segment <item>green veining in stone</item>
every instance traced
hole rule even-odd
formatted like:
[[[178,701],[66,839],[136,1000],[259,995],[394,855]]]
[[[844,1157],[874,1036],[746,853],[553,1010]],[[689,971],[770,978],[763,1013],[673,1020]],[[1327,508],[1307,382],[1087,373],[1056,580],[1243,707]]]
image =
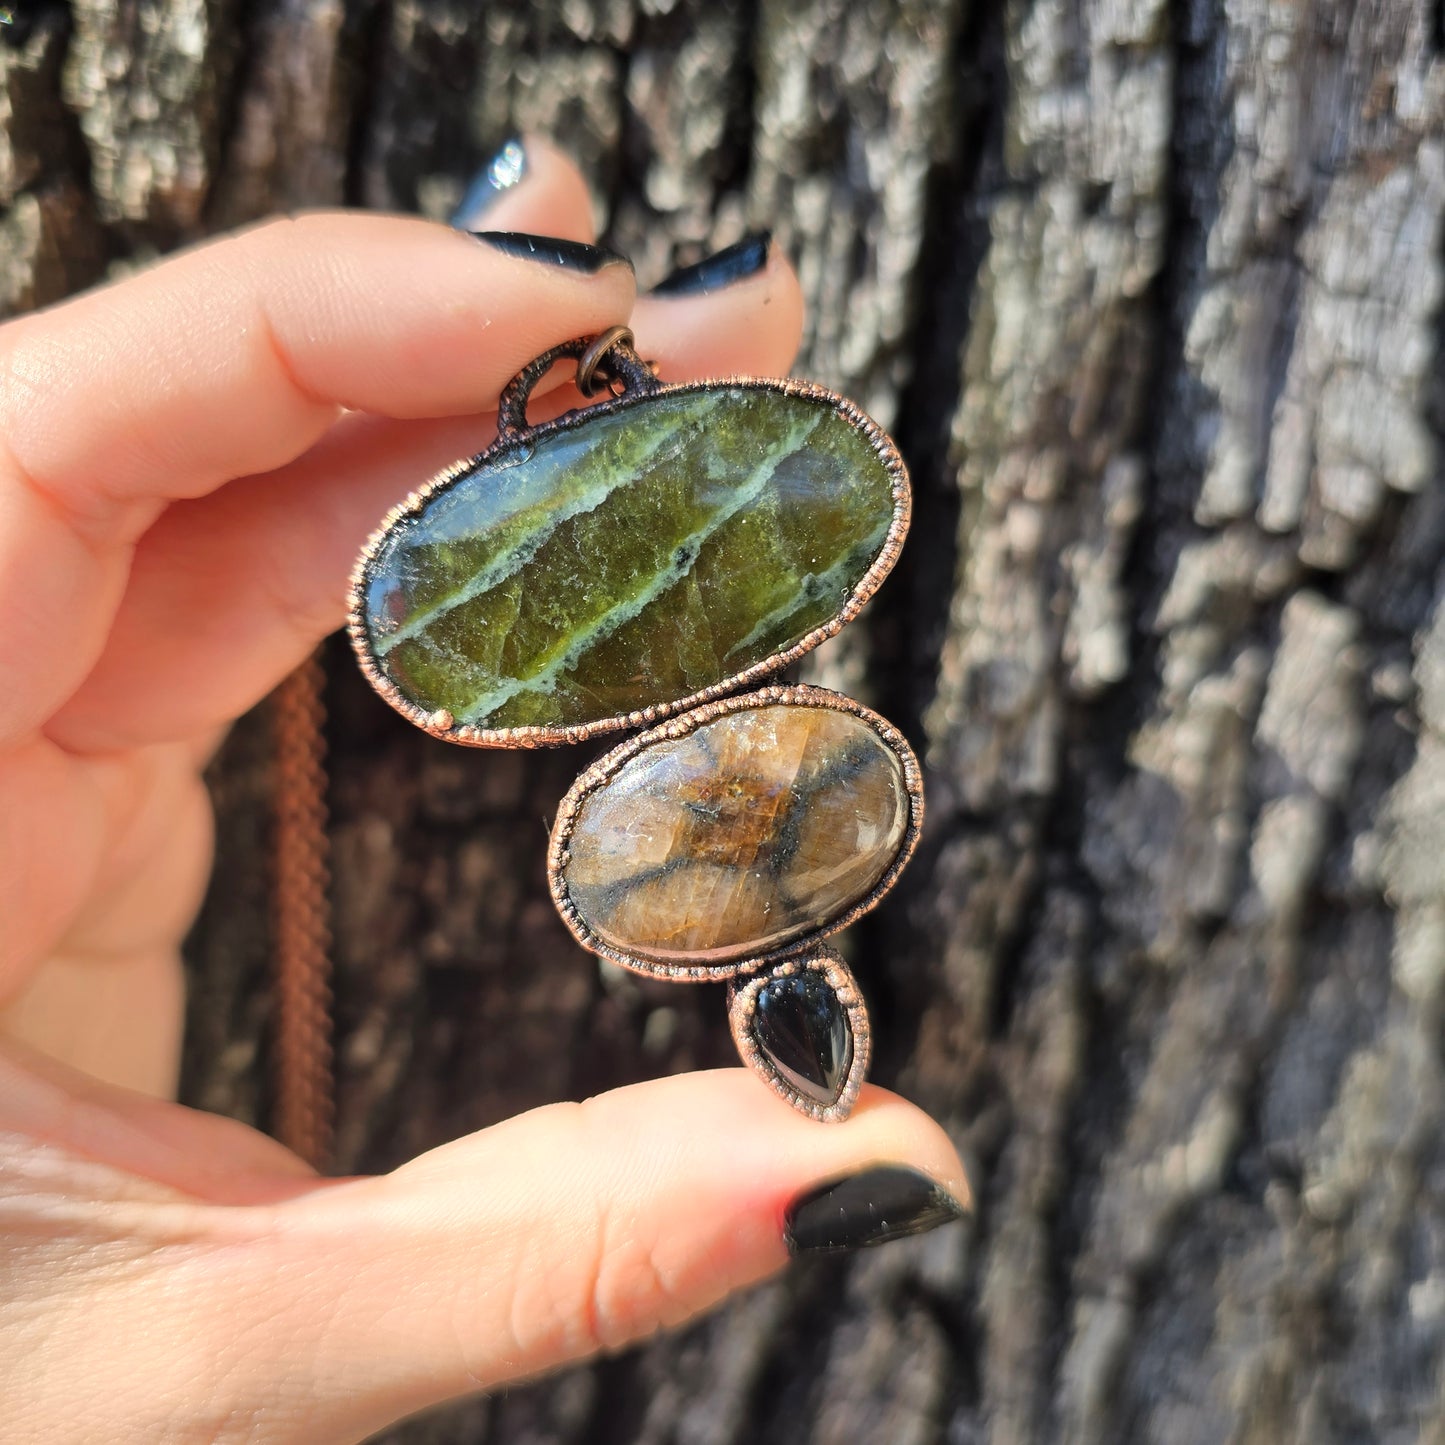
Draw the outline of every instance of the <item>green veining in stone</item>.
[[[893,481],[868,437],[828,403],[765,388],[720,386],[651,398],[524,444],[455,480],[394,526],[367,567],[366,624],[369,645],[382,671],[406,698],[426,711],[449,710],[460,724],[491,728],[574,726],[676,701],[719,683],[790,647],[843,610],[887,538],[894,511]]]

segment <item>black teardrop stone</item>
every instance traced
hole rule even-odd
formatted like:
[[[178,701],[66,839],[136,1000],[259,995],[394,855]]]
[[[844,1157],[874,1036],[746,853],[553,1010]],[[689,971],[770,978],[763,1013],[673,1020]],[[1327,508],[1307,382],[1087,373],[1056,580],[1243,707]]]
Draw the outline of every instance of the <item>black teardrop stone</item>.
[[[781,1076],[802,1095],[828,1107],[838,1099],[852,1062],[852,1033],[846,1011],[823,976],[810,970],[769,980],[757,994],[753,1030],[757,1044]]]

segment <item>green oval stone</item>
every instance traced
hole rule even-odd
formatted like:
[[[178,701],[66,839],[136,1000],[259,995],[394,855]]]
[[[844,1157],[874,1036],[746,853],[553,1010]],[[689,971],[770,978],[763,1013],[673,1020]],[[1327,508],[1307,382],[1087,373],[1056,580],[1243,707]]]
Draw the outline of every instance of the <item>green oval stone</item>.
[[[492,729],[578,727],[689,699],[789,649],[843,612],[884,547],[904,495],[871,434],[826,401],[756,384],[678,388],[590,417],[586,412],[479,462],[391,524],[364,568],[360,598],[364,648],[405,700],[428,713],[446,711],[458,726]]]
[[[570,828],[560,880],[580,920],[599,940],[622,953],[652,960],[710,967],[764,953],[826,926],[871,893],[897,857],[910,824],[910,801],[901,760],[870,725],[846,711],[781,703],[731,711],[679,738],[664,738],[645,745],[583,799]]]

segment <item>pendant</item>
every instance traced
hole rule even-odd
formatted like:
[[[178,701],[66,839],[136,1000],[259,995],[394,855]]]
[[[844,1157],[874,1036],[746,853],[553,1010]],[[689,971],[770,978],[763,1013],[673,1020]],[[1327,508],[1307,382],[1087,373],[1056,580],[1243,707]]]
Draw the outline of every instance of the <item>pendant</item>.
[[[907,470],[890,438],[850,402],[808,382],[745,379],[662,385],[631,348],[631,333],[616,329],[556,347],[527,365],[501,395],[497,440],[482,454],[449,468],[391,511],[366,546],[352,579],[349,631],[364,673],[390,705],[435,737],[474,747],[546,746],[654,723],[585,770],[563,801],[552,833],[548,880],[561,916],[583,946],[641,974],[679,980],[730,980],[729,1016],[742,1058],[795,1107],[820,1120],[846,1118],[868,1067],[868,1018],[847,965],[821,941],[871,908],[893,884],[916,843],[923,810],[919,764],[896,728],[852,700],[814,687],[773,687],[734,696],[808,652],[853,619],[893,565],[909,524]],[[605,384],[612,398],[533,428],[524,414],[533,387],[560,358],[575,357],[584,395]]]

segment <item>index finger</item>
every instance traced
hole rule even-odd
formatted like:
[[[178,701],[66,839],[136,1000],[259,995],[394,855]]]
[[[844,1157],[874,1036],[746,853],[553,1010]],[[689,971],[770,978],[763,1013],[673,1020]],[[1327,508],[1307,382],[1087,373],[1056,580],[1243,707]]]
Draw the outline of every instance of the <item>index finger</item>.
[[[0,642],[0,675],[25,680],[0,697],[0,745],[40,723],[78,684],[96,659],[124,583],[131,545],[170,500],[199,497],[233,478],[272,469],[302,453],[348,408],[399,418],[457,415],[494,408],[500,388],[531,357],[566,338],[601,330],[628,318],[635,288],[630,267],[613,253],[562,244],[572,266],[508,253],[436,223],[366,214],[318,214],[272,223],[196,250],[105,290],[0,328],[0,612],[12,620]]]
[[[548,264],[504,252],[448,227],[407,218],[356,214],[315,214],[278,220],[181,255],[160,267],[0,330],[0,428],[13,461],[38,488],[103,540],[139,534],[157,501],[201,495],[232,477],[270,470],[309,447],[343,407],[403,419],[484,410],[523,363],[555,342],[627,319],[635,291],[630,268],[617,253],[579,247],[579,265]]]

